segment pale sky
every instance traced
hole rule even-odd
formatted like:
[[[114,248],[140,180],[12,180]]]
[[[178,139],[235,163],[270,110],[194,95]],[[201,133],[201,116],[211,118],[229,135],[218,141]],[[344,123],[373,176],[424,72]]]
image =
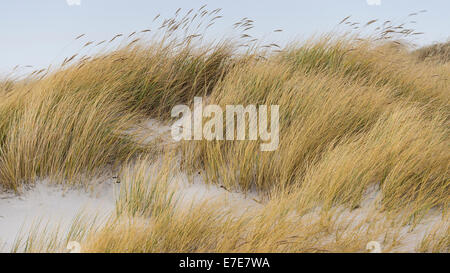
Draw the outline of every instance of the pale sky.
[[[209,10],[221,8],[223,17],[210,35],[220,37],[225,35],[240,18],[247,17],[255,21],[255,28],[250,32],[253,36],[260,37],[280,43],[307,38],[313,34],[331,31],[345,16],[352,15],[352,21],[365,22],[373,19],[388,20],[399,22],[418,21],[413,26],[417,31],[426,33],[415,42],[419,44],[427,44],[436,41],[446,41],[450,35],[450,21],[448,13],[450,9],[450,0],[344,0],[340,1],[324,0],[307,1],[299,0],[232,0],[228,1],[212,0],[193,1],[171,0],[158,1],[144,0],[0,0],[0,73],[4,74],[17,65],[31,65],[35,68],[45,67],[77,52],[80,48],[80,43],[92,40],[98,41],[110,38],[118,33],[127,33],[152,27],[152,19],[159,13],[166,18],[171,17],[179,7],[186,11],[192,8],[197,9],[206,3]],[[427,12],[408,19],[407,15],[420,10],[427,10]],[[83,33],[87,35],[77,44],[73,43],[73,38]],[[273,33],[274,29],[283,29],[282,33]]]

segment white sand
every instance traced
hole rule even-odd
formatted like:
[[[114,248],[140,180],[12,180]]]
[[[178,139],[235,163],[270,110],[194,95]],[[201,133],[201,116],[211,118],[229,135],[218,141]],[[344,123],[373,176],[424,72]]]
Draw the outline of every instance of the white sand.
[[[52,226],[59,224],[63,227],[68,228],[74,218],[82,211],[88,213],[98,214],[100,216],[109,214],[115,209],[115,200],[113,192],[113,180],[109,184],[105,183],[98,187],[92,192],[74,189],[70,190],[65,190],[60,186],[51,185],[46,181],[38,181],[36,185],[19,196],[9,193],[0,193],[0,250],[9,251],[20,232],[28,230],[36,221],[40,220]]]
[[[218,186],[205,184],[201,175],[197,175],[193,177],[193,181],[189,180],[187,175],[183,173],[179,173],[175,178],[176,183],[179,195],[177,196],[181,206],[188,206],[193,203],[198,204],[206,201],[210,201],[221,204],[221,207],[226,210],[232,211],[234,215],[238,215],[246,211],[260,208],[263,206],[257,201],[259,196],[255,193],[249,193],[245,194],[238,192],[232,192]]]

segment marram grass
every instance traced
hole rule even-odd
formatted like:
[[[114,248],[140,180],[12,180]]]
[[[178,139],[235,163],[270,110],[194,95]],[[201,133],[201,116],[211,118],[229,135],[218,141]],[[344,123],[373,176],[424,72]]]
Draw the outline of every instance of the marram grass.
[[[0,82],[0,184],[3,189],[20,192],[23,186],[47,176],[60,183],[79,184],[107,168],[119,169],[122,182],[115,214],[97,226],[79,218],[74,220],[72,231],[55,240],[51,230],[38,228],[18,239],[13,250],[26,252],[65,251],[63,244],[71,240],[81,241],[85,251],[100,252],[361,252],[369,240],[382,240],[385,251],[395,251],[400,244],[406,225],[413,230],[428,213],[437,211],[442,217],[423,237],[415,251],[430,252],[449,252],[448,206],[450,193],[450,148],[449,133],[450,65],[443,56],[438,60],[422,56],[438,56],[431,48],[412,53],[390,37],[391,30],[386,28],[379,39],[331,34],[302,43],[295,43],[281,50],[269,51],[251,44],[246,52],[239,48],[240,41],[231,39],[209,44],[194,41],[202,35],[188,31],[195,13],[186,17],[164,21],[161,28],[167,32],[148,41],[135,37],[151,31],[116,36],[110,40],[124,39],[121,47],[92,56],[71,56],[59,67],[51,71],[36,71],[26,79]],[[275,152],[261,152],[256,141],[186,141],[161,151],[164,159],[161,166],[153,168],[156,150],[134,142],[126,132],[144,118],[170,119],[170,110],[176,104],[191,104],[194,96],[203,96],[207,102],[222,105],[251,104],[280,105],[280,146]],[[189,175],[203,171],[205,183],[216,184],[232,191],[257,192],[261,200],[259,209],[236,214],[223,208],[213,200],[186,208],[178,206],[169,177],[178,163]],[[363,208],[367,189],[378,187],[381,197],[364,216],[353,218],[351,212]],[[251,27],[251,21],[240,21],[237,26]],[[103,45],[112,41],[84,44],[88,46]],[[177,31],[187,33],[180,38]],[[200,9],[198,17],[206,15]]]

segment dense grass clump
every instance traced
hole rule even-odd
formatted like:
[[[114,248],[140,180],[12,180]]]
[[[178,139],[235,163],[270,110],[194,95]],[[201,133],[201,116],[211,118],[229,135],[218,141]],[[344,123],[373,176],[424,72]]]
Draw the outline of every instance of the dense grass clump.
[[[148,44],[138,43],[134,40],[118,49],[101,53],[91,57],[84,56],[77,60],[76,55],[66,59],[56,71],[35,71],[27,78],[18,82],[4,81],[0,86],[0,184],[7,188],[18,190],[21,185],[42,177],[51,177],[58,181],[79,182],[81,173],[89,178],[102,167],[124,161],[137,153],[142,147],[132,142],[124,133],[144,117],[168,119],[172,106],[183,103],[190,103],[194,96],[205,96],[210,93],[217,82],[226,74],[233,62],[232,58],[234,47],[225,41],[201,48],[190,42],[191,36],[176,37],[169,29],[180,22],[166,26],[168,32],[159,42],[153,41]]]
[[[445,42],[447,43],[436,43],[432,45],[423,47],[418,49],[414,52],[417,56],[419,60],[424,61],[434,61],[438,62],[445,63],[450,61],[450,42]]]
[[[315,204],[314,200],[330,206],[346,202],[356,207],[364,191],[371,183],[379,183],[386,192],[383,201],[387,208],[395,209],[414,201],[420,203],[419,210],[448,203],[449,186],[448,181],[449,154],[447,150],[449,129],[448,120],[449,85],[443,78],[449,66],[417,64],[411,55],[387,46],[372,44],[368,41],[356,41],[327,40],[314,43],[310,42],[298,48],[291,48],[272,57],[269,62],[247,63],[235,68],[217,85],[210,97],[211,101],[223,106],[229,104],[254,104],[281,105],[280,146],[275,152],[268,153],[259,151],[259,145],[254,142],[213,142],[203,141],[184,145],[187,159],[196,158],[194,168],[205,168],[210,181],[245,190],[256,189],[265,192],[278,188],[288,189],[292,186]],[[311,178],[312,173],[318,178]]]

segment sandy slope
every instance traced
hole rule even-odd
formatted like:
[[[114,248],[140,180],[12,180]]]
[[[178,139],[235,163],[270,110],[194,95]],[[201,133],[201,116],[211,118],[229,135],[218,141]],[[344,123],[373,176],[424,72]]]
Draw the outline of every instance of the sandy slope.
[[[81,213],[90,215],[107,216],[114,212],[116,200],[120,186],[112,176],[105,176],[96,179],[89,190],[77,189],[78,188],[65,189],[61,186],[54,185],[45,180],[36,182],[35,185],[26,190],[19,196],[12,193],[0,193],[0,251],[9,251],[13,245],[18,235],[27,233],[30,228],[39,221],[50,227],[60,226],[60,230],[64,233],[70,226],[74,218]],[[211,200],[222,202],[225,206],[240,207],[242,212],[249,208],[260,206],[254,199],[256,195],[246,195],[238,193],[232,193],[222,188],[212,185],[205,185],[200,175],[195,176],[193,181],[189,181],[188,176],[182,172],[174,173],[170,183],[176,184],[177,196],[181,206]],[[169,134],[171,128],[154,120],[148,120],[129,133],[133,133],[139,142],[146,143],[157,141],[164,144],[170,143]]]
[[[27,232],[33,224],[39,221],[53,227],[59,224],[63,230],[68,228],[74,218],[80,213],[98,214],[100,216],[110,214],[114,209],[115,205],[114,190],[114,186],[112,180],[97,186],[92,192],[79,189],[64,190],[62,186],[50,185],[48,181],[37,181],[36,185],[19,196],[6,193],[0,194],[0,241],[2,245],[2,250],[7,251],[11,248],[17,236],[22,232]]]
[[[20,196],[10,193],[0,193],[0,251],[10,251],[17,236],[22,233],[26,235],[28,231],[38,219],[50,227],[60,225],[59,230],[66,232],[75,217],[82,212],[105,217],[114,213],[115,203],[121,184],[116,183],[116,179],[107,175],[93,181],[91,190],[75,189],[65,189],[61,186],[52,185],[46,180],[36,182],[35,186],[31,187]],[[200,202],[211,200],[222,202],[224,208],[238,208],[237,213],[244,212],[249,209],[256,209],[262,206],[258,201],[257,194],[246,194],[230,192],[223,188],[212,185],[207,185],[203,182],[201,174],[197,175],[190,181],[185,173],[179,171],[174,173],[171,182],[177,187],[177,198],[182,206],[188,206],[193,202]],[[130,132],[137,137],[137,141],[144,143],[155,142],[163,144],[170,144],[170,127],[153,120],[148,120]],[[402,231],[402,244],[395,251],[413,252],[424,235],[434,224],[440,221],[441,216],[438,212],[412,230],[406,225]],[[343,217],[348,221],[357,222],[366,218],[376,206],[376,202],[381,198],[379,189],[369,189],[366,195],[366,200],[359,209],[349,211],[343,208],[339,217]],[[318,217],[315,213],[303,217]]]

